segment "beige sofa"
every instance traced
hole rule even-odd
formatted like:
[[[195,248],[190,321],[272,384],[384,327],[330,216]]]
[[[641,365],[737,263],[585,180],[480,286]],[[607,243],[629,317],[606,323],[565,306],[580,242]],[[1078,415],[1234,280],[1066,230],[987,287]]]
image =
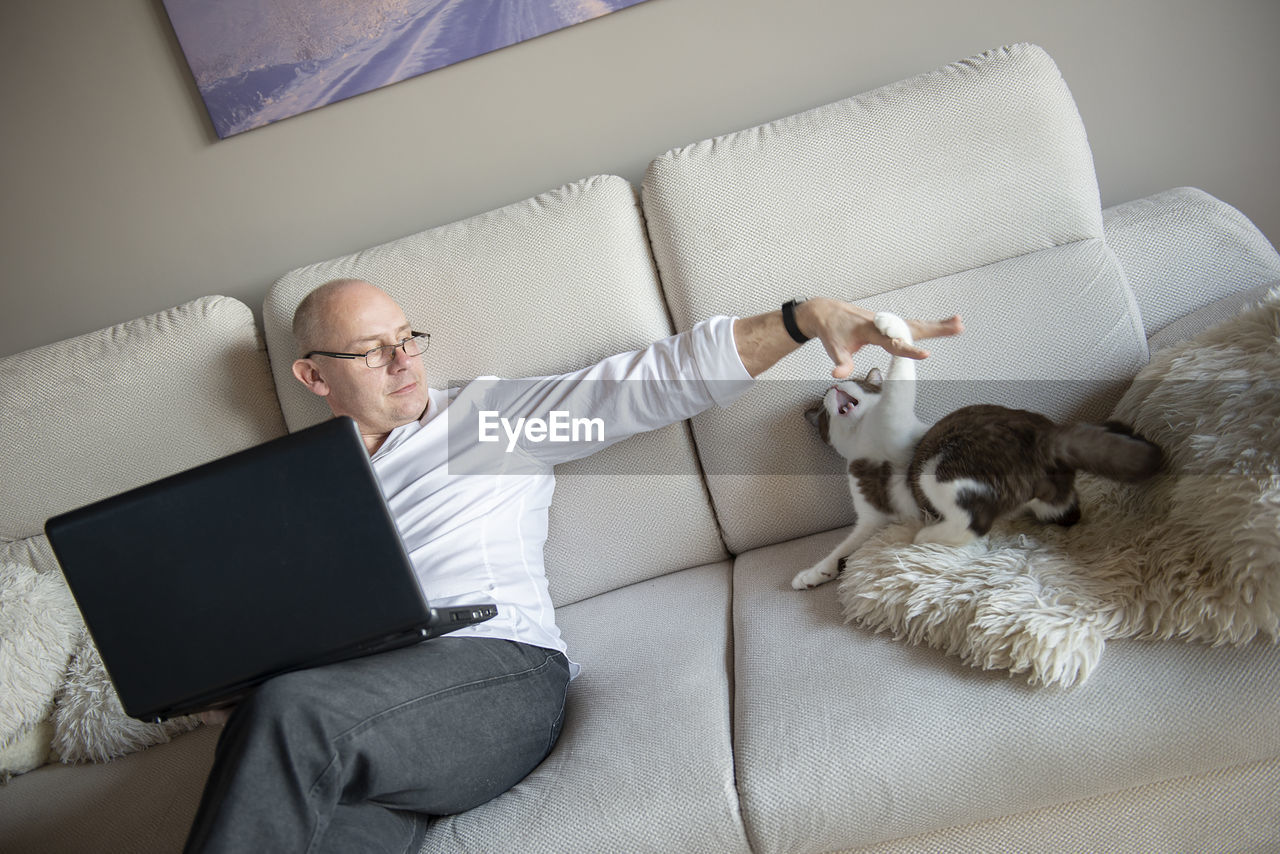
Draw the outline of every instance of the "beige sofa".
[[[50,574],[58,571],[40,531],[47,516],[323,419],[328,412],[289,376],[291,311],[308,289],[334,276],[359,275],[386,287],[433,338],[427,373],[441,387],[485,374],[520,376],[567,370],[672,333],[710,315],[767,312],[793,296],[832,295],[914,316],[966,315],[966,335],[935,343],[920,376],[944,381],[920,403],[931,416],[980,395],[1065,417],[1104,415],[1154,349],[1184,339],[1280,280],[1280,256],[1240,212],[1198,190],[1179,189],[1102,211],[1083,125],[1057,68],[1040,48],[1019,44],[864,95],[663,155],[652,163],[640,194],[620,177],[593,177],[511,206],[287,274],[269,292],[259,329],[248,307],[219,296],[1,360],[0,556]],[[583,675],[572,684],[566,728],[553,754],[514,790],[473,811],[434,822],[423,852],[1141,851],[1280,851],[1280,648],[1263,640],[1234,648],[1179,642],[1114,642],[1090,680],[1071,690],[1048,689],[844,623],[833,586],[797,593],[788,582],[837,542],[852,516],[839,460],[826,451],[798,412],[826,386],[830,363],[815,343],[775,367],[739,402],[558,468],[547,561],[558,620]],[[172,851],[181,847],[218,734],[206,726],[110,763],[48,764],[0,786],[0,851]]]

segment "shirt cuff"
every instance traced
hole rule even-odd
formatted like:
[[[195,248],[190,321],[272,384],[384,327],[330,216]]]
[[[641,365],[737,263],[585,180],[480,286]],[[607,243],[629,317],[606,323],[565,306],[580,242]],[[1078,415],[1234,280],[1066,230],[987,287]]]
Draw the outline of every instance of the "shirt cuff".
[[[691,337],[692,353],[700,375],[716,405],[722,408],[728,407],[754,384],[754,379],[744,366],[738,353],[733,334],[734,317],[719,315],[700,322],[694,326]]]

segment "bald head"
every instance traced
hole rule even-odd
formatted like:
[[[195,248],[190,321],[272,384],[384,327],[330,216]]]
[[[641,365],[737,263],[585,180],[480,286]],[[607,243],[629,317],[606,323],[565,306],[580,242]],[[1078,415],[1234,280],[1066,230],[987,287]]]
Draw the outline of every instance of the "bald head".
[[[361,279],[343,278],[329,281],[316,288],[301,301],[295,310],[292,323],[292,331],[300,355],[318,349],[329,349],[338,345],[330,340],[335,319],[352,300],[359,300],[383,298],[390,299],[381,289]]]
[[[370,450],[376,449],[393,428],[419,419],[426,410],[429,399],[423,360],[397,345],[414,335],[402,309],[386,292],[364,280],[338,279],[321,285],[305,297],[294,312],[293,331],[301,356],[293,364],[294,376],[316,394],[324,397],[335,415],[348,415],[356,420]],[[342,354],[362,354],[379,347],[394,347],[391,362],[372,368],[363,357],[344,358]]]

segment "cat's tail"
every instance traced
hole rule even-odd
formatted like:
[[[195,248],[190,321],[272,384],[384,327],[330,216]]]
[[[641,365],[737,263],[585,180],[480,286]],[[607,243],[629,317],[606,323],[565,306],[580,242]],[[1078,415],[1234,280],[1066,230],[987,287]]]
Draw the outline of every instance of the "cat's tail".
[[[1163,466],[1164,454],[1159,446],[1139,435],[1127,426],[1116,422],[1108,422],[1104,425],[1079,424],[1058,426],[1046,436],[1048,456],[1059,465],[1074,469],[1087,471],[1114,480],[1132,482],[1144,480],[1156,474]]]

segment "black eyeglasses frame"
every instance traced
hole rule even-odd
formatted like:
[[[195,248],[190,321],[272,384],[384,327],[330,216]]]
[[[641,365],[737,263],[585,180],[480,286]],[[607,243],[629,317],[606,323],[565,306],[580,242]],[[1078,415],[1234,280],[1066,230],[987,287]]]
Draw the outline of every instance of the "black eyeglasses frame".
[[[420,355],[428,350],[430,345],[430,334],[411,330],[411,335],[395,344],[372,348],[364,353],[348,353],[316,350],[310,351],[301,357],[305,359],[317,355],[321,355],[333,358],[352,359],[364,359],[367,366],[373,369],[381,368],[395,360],[393,354],[388,361],[376,366],[370,362],[370,356],[383,351],[399,349],[408,354],[406,347],[409,341],[416,339],[424,339],[420,352],[412,355]]]

